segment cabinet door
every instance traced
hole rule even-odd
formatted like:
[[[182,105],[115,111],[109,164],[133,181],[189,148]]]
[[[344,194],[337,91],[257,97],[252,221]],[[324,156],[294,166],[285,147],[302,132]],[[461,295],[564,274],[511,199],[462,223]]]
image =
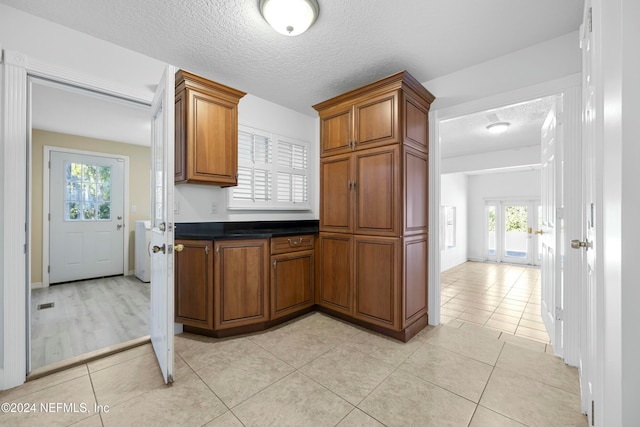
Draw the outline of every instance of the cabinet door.
[[[427,234],[408,237],[403,239],[404,253],[403,284],[402,288],[403,300],[403,309],[402,328],[406,327],[426,314],[427,314],[428,304],[428,238]]]
[[[320,231],[340,232],[350,233],[353,229],[353,224],[352,204],[353,198],[351,186],[353,175],[352,155],[349,154],[321,158],[320,169],[320,194],[321,205],[320,220]]]
[[[354,137],[356,150],[364,149],[396,143],[400,142],[400,130],[398,124],[398,109],[399,91],[392,92],[368,98],[364,101],[355,104],[354,108],[355,120],[355,128]]]
[[[428,231],[428,154],[407,147],[403,151],[403,171],[404,205],[404,235],[419,234],[426,234]]]
[[[187,90],[189,106],[187,129],[187,142],[192,145],[187,150],[187,170],[188,180],[225,186],[237,185],[237,105],[219,98],[192,90]]]
[[[351,151],[351,146],[352,134],[351,130],[352,124],[352,104],[345,104],[327,110],[320,113],[320,139],[321,143],[320,152],[320,157],[345,153]]]
[[[271,273],[271,319],[275,319],[311,306],[314,304],[313,290],[314,276],[314,251],[303,251],[287,254],[282,254],[271,257],[272,264]]]
[[[354,234],[360,234],[390,236],[399,236],[399,227],[401,207],[401,189],[399,148],[398,144],[387,147],[383,147],[362,151],[358,151],[353,154],[355,161],[355,215]],[[326,205],[326,198],[323,210],[332,207]]]
[[[176,240],[176,245],[181,244],[185,247],[181,252],[176,251],[174,264],[175,284],[175,321],[186,325],[208,329],[213,329],[213,299],[213,258],[211,253],[213,249],[213,242],[197,240]]]
[[[215,271],[214,290],[216,305],[216,314],[214,318],[214,325],[216,329],[221,329],[263,322],[268,320],[268,303],[267,282],[269,256],[268,251],[268,244],[266,239],[255,239],[253,240],[232,240],[215,242]]]
[[[400,313],[399,304],[400,298],[399,289],[400,277],[399,238],[368,237],[356,236],[354,240],[355,264],[355,271],[354,286],[355,298],[354,317],[368,322],[396,330],[400,330]]]
[[[429,147],[428,135],[429,131],[428,126],[428,107],[424,105],[424,101],[420,102],[417,98],[412,97],[408,94],[404,92],[403,101],[403,107],[404,117],[403,121],[404,131],[404,143],[424,153],[428,153]]]
[[[316,302],[320,305],[339,312],[350,315],[352,314],[351,268],[352,262],[352,238],[350,235],[340,234],[320,233],[318,248],[318,293]]]

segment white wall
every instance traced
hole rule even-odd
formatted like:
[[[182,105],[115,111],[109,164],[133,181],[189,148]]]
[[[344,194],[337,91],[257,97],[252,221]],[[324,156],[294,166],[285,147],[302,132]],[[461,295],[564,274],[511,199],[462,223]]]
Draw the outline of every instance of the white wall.
[[[540,199],[541,183],[541,175],[539,170],[514,172],[473,175],[469,176],[468,192],[469,196],[468,201],[468,258],[472,260],[486,260],[484,229],[485,230],[484,218],[485,200],[490,199],[520,199],[533,200]]]
[[[180,184],[175,186],[175,200],[179,206],[179,210],[175,215],[175,222],[256,221],[281,220],[298,220],[318,219],[319,189],[318,163],[319,155],[319,120],[251,95],[247,95],[240,100],[239,109],[239,123],[270,132],[309,142],[312,155],[309,162],[314,180],[314,187],[310,189],[309,195],[312,207],[311,211],[227,211],[227,194],[229,190],[218,187],[190,184]],[[217,214],[211,214],[211,203],[217,203]]]
[[[437,110],[488,97],[495,94],[507,92],[550,81],[573,74],[581,72],[582,64],[579,42],[579,35],[577,31],[473,66],[423,83],[436,98],[430,110]]]
[[[441,206],[451,206],[456,208],[456,246],[448,249],[441,244],[441,272],[467,261],[468,209],[468,177],[464,174],[447,174],[441,176]],[[442,235],[440,239],[445,239]]]

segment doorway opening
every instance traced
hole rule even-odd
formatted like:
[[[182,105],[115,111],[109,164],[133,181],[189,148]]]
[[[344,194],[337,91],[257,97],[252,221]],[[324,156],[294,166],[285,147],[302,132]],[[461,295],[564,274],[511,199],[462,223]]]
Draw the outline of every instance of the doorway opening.
[[[39,372],[67,360],[149,335],[149,285],[132,276],[135,248],[134,226],[137,220],[148,220],[150,209],[150,109],[148,105],[58,82],[30,76],[28,82],[30,121],[28,151],[28,210],[30,218],[30,232],[27,357],[27,372]],[[38,306],[48,306],[47,310],[39,310]]]

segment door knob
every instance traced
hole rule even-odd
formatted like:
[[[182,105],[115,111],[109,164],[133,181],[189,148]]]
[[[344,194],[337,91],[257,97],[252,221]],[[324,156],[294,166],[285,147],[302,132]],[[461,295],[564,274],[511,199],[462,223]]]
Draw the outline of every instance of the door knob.
[[[182,244],[176,244],[174,248],[175,252],[179,252],[183,251],[184,247],[184,245]]]
[[[117,224],[117,230],[119,230],[124,226],[122,224]]]
[[[534,234],[541,235],[543,234],[543,230],[538,230],[534,232]]]
[[[571,248],[576,249],[585,248],[587,251],[589,248],[593,248],[593,242],[589,242],[588,240],[583,241],[577,240],[571,240]]]
[[[160,252],[165,253],[166,248],[164,243],[162,246],[158,246],[154,245],[152,248],[153,253],[157,253]]]

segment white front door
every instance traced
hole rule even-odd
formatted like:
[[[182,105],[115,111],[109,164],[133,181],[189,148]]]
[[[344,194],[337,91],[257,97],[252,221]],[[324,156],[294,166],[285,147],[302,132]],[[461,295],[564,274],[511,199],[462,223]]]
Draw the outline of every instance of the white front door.
[[[123,274],[124,262],[124,159],[55,151],[50,151],[49,201],[49,283],[58,283],[89,278]]]
[[[151,152],[152,157],[151,178],[151,244],[153,253],[151,255],[151,338],[154,350],[166,384],[173,382],[174,289],[174,269],[173,265],[174,225],[173,205],[174,175],[174,79],[175,69],[171,66],[167,66],[157,89],[152,105],[152,129]]]
[[[541,145],[542,149],[541,164],[541,228],[535,231],[540,236],[541,268],[541,314],[554,351],[556,355],[562,355],[562,322],[557,319],[558,316],[556,310],[562,307],[561,290],[562,283],[558,275],[562,269],[559,251],[561,247],[558,241],[559,234],[557,230],[557,197],[559,193],[557,189],[557,169],[559,149],[559,141],[557,131],[557,121],[556,110],[554,106],[548,114],[541,130]]]

